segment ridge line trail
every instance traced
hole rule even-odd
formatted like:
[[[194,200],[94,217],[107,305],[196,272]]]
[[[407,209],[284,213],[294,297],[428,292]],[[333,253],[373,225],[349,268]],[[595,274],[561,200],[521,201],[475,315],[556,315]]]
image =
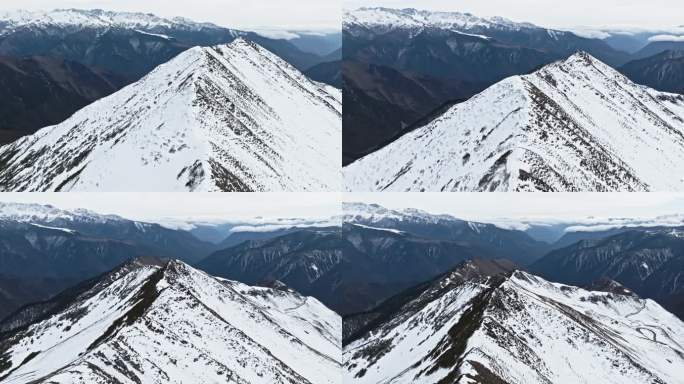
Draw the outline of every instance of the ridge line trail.
[[[648,337],[645,333],[644,335],[644,331],[647,331],[651,333],[651,340],[657,343],[662,343],[657,340],[656,332],[651,329],[644,327],[638,327],[636,328],[637,332],[638,332],[645,337],[649,338]]]
[[[645,300],[641,300],[641,308],[640,308],[636,311],[632,313],[625,315],[625,318],[628,318],[632,316],[636,315],[640,313],[644,310],[646,306],[646,302]]]
[[[298,309],[305,305],[308,301],[308,297],[304,297],[304,300],[299,304],[293,307],[284,309],[284,312],[288,313],[290,312]]]
[[[673,339],[670,335],[666,330],[659,326],[648,324],[644,324],[644,327],[642,327],[637,328],[637,332],[640,328],[646,329],[650,331],[656,333],[651,329],[645,328],[645,327],[649,327],[654,328],[658,330],[663,333],[663,336],[667,338],[667,339],[678,347],[684,352],[684,346],[683,346]],[[662,342],[658,343],[664,344],[666,344]]]

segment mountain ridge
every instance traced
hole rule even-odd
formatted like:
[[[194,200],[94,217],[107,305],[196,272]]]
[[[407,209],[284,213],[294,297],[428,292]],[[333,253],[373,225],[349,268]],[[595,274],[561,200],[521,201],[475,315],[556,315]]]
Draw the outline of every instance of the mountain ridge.
[[[469,278],[464,278],[455,272],[436,279],[408,301],[398,313],[344,347],[345,379],[353,383],[427,383],[444,382],[469,383],[558,383],[583,380],[610,383],[640,383],[648,381],[674,384],[678,381],[676,371],[684,365],[681,337],[677,334],[684,324],[654,302],[627,295],[587,290],[549,282],[524,272],[516,271],[504,275],[484,276],[476,274]]]
[[[139,81],[81,110],[64,122],[0,148],[4,172],[0,184],[4,190],[63,191],[87,190],[228,191],[336,190],[340,182],[337,172],[338,137],[341,133],[341,96],[339,90],[309,80],[292,66],[255,43],[239,38],[229,45],[210,48],[195,47],[160,66]],[[80,137],[79,142],[66,141],[71,137]],[[110,166],[114,158],[119,163],[117,167]],[[30,163],[34,166],[30,172],[27,167]]]
[[[177,261],[162,262],[149,259],[130,262],[101,278],[96,284],[86,288],[57,313],[3,337],[0,341],[1,358],[0,376],[5,383],[23,383],[34,380],[106,382],[144,382],[153,379],[171,383],[178,379],[196,381],[236,380],[243,383],[266,383],[292,380],[303,383],[341,383],[341,377],[335,373],[340,364],[339,317],[312,298],[303,297],[293,291],[251,287],[240,283],[214,278]]]
[[[348,191],[617,191],[679,190],[684,187],[684,180],[676,172],[666,176],[652,173],[652,169],[669,169],[663,164],[677,164],[684,153],[684,96],[657,92],[634,84],[616,71],[584,52],[580,52],[567,59],[546,66],[530,75],[516,76],[503,80],[467,101],[456,105],[427,125],[403,136],[388,146],[345,167],[345,180]],[[486,108],[488,119],[483,122],[472,120]],[[653,127],[642,135],[645,126]]]

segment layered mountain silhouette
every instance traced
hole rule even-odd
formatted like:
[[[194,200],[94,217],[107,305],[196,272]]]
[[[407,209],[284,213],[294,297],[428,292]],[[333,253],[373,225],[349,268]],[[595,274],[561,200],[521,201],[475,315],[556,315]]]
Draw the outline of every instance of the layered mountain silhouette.
[[[680,318],[684,318],[684,283],[678,279],[684,269],[684,231],[682,227],[662,228],[663,227],[627,229],[619,233],[596,239],[583,240],[566,247],[551,252],[543,258],[530,266],[531,271],[550,280],[568,284],[584,286],[600,278],[606,277],[616,281],[643,297],[651,298],[657,301]]]
[[[215,250],[214,245],[200,241],[187,232],[165,228],[159,225],[129,220],[116,216],[102,215],[83,210],[65,211],[50,206],[0,203],[0,303],[0,319],[24,305],[48,299],[67,288],[97,276],[133,258],[143,256],[174,257],[194,264]]]
[[[4,144],[34,132],[36,128],[56,124],[66,119],[75,111],[116,91],[126,84],[126,80],[119,76],[104,70],[96,70],[76,62],[45,56],[22,57],[0,57],[0,125],[0,143]]]
[[[643,59],[634,60],[620,67],[620,71],[636,83],[644,85],[662,91],[684,94],[684,45],[680,51],[668,50]]]

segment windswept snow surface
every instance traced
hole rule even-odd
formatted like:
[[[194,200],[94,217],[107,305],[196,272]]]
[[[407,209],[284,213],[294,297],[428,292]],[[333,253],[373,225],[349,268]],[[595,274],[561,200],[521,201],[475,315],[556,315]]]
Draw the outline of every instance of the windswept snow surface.
[[[154,70],[141,80],[82,109],[61,124],[43,129],[32,135],[0,148],[0,190],[10,191],[333,191],[341,189],[341,91],[312,81],[289,64],[255,43],[239,38],[230,44],[208,48],[192,48]]]
[[[211,383],[219,382],[247,383],[309,383],[314,384],[341,383],[341,318],[315,299],[302,296],[290,290],[251,287],[240,283],[214,278],[177,261],[149,263],[136,260],[109,274],[58,313],[0,341],[0,380],[4,383],[31,383],[35,382],[68,383]]]
[[[516,384],[591,383],[604,384],[681,383],[684,369],[684,324],[653,301],[640,299],[633,295],[622,295],[606,292],[594,292],[550,282],[522,272],[515,272],[511,275],[473,279],[460,283],[462,276],[447,275],[399,311],[398,315],[344,347],[345,383],[504,383]]]
[[[507,78],[463,103],[456,105],[427,125],[407,134],[389,145],[347,166],[344,171],[346,190],[357,192],[370,191],[684,191],[684,174],[681,169],[684,159],[684,96],[658,92],[635,84],[613,69],[584,52],[580,52],[563,61],[553,63],[532,74]]]

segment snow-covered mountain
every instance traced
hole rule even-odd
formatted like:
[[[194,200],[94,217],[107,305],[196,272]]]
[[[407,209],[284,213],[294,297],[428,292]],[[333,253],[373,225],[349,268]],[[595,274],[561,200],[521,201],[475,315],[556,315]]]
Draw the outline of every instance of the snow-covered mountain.
[[[82,109],[61,124],[43,129],[32,135],[0,148],[0,190],[23,191],[327,191],[340,189],[341,117],[341,92],[331,87],[310,81],[292,66],[260,46],[240,38],[228,45],[192,48],[154,70],[139,81]]]
[[[11,33],[22,28],[69,28],[73,30],[88,28],[119,28],[148,30],[181,29],[191,31],[198,31],[204,28],[211,29],[221,28],[211,23],[201,23],[180,17],[169,19],[156,16],[152,14],[127,12],[116,12],[97,9],[93,10],[75,9],[56,9],[51,11],[39,11],[17,10],[0,12],[0,35]],[[241,32],[235,30],[235,35],[239,36]]]
[[[0,263],[3,274],[7,275],[63,277],[63,275],[89,277],[102,273],[119,264],[121,259],[125,260],[141,255],[175,258],[194,263],[205,257],[216,249],[214,245],[200,240],[188,232],[164,227],[158,224],[131,220],[114,215],[105,215],[84,209],[64,210],[48,205],[12,203],[0,202]],[[108,253],[107,247],[117,245],[125,246],[127,252]]]
[[[345,29],[362,28],[371,30],[387,32],[396,29],[411,29],[417,31],[427,28],[438,28],[459,31],[479,30],[486,29],[517,30],[526,28],[531,29],[537,29],[541,28],[529,23],[517,23],[501,17],[483,18],[468,13],[419,10],[410,8],[398,9],[379,7],[364,7],[358,9],[345,11],[343,22]],[[548,30],[552,33],[562,34],[567,32]],[[473,35],[486,39],[490,37],[483,35]]]
[[[4,56],[26,57],[31,56],[54,56],[77,62],[94,69],[104,69],[121,76],[129,83],[137,80],[158,65],[169,60],[181,52],[193,46],[211,46],[230,43],[237,37],[247,38],[261,45],[303,71],[329,59],[299,48],[291,42],[281,39],[265,37],[255,32],[238,30],[215,25],[210,23],[198,22],[181,17],[165,18],[146,13],[118,12],[95,9],[58,9],[51,11],[29,11],[23,10],[0,12],[0,54]]]
[[[364,226],[370,229],[389,229],[408,233],[427,239],[450,241],[454,241],[478,251],[482,252],[481,257],[487,255],[499,258],[506,258],[522,265],[526,265],[544,255],[548,249],[548,244],[535,240],[523,231],[514,228],[487,223],[465,220],[446,214],[435,214],[412,208],[397,210],[388,209],[376,204],[352,203],[343,203],[344,223]]]
[[[247,284],[262,284],[269,281],[277,280],[284,283],[303,294],[313,296],[330,308],[337,311],[336,307],[339,281],[332,277],[344,260],[344,245],[339,226],[327,228],[312,228],[300,229],[294,228],[289,231],[276,232],[267,237],[247,236],[240,238],[241,242],[229,248],[220,250],[208,256],[195,265],[213,276],[238,280]]]
[[[684,282],[681,278],[684,267],[684,227],[625,228],[619,231],[607,231],[601,237],[599,232],[596,238],[586,234],[583,240],[579,235],[570,237],[574,242],[570,245],[554,250],[530,266],[530,271],[545,278],[568,284],[585,285],[601,277],[606,277],[619,282],[643,297],[652,298],[676,315],[684,319]]]
[[[588,382],[595,383],[681,383],[681,373],[684,368],[684,323],[651,300],[643,300],[610,284],[600,284],[611,292],[593,291],[552,283],[520,271],[492,276],[472,270],[478,266],[466,264],[427,285],[421,292],[406,296],[407,300],[384,320],[344,346],[345,381],[352,383],[507,383],[515,384]]]
[[[343,221],[350,223],[377,223],[389,220],[408,221],[430,223],[436,223],[441,220],[452,221],[463,221],[453,216],[444,214],[432,214],[418,209],[408,208],[400,210],[389,209],[377,204],[369,204],[357,202],[342,202],[343,217]]]
[[[123,219],[115,215],[102,215],[86,209],[77,209],[69,211],[57,208],[51,205],[0,202],[0,220],[8,220],[24,222],[37,222],[39,223],[50,222],[58,219],[71,221],[78,220],[100,222],[104,222],[108,219],[119,220]]]
[[[633,191],[684,190],[684,178],[680,170],[684,155],[684,96],[659,92],[633,83],[613,69],[584,52],[579,52],[565,60],[551,64],[529,75],[510,77],[494,85],[465,102],[454,106],[430,123],[407,134],[382,149],[359,160],[345,168],[346,188],[351,191]]]
[[[613,49],[604,40],[582,37],[573,33],[540,27],[527,23],[518,23],[498,17],[486,18],[464,13],[408,9],[362,8],[345,12],[343,24],[344,48],[345,53],[343,66],[345,97],[343,141],[343,160],[346,165],[381,148],[407,133],[427,123],[456,103],[466,100],[507,77],[526,74],[583,50],[609,65],[620,66],[629,60],[629,54]]]
[[[240,283],[214,278],[177,261],[166,262],[139,259],[120,267],[76,294],[70,293],[71,301],[56,306],[36,319],[30,319],[30,307],[26,310],[27,319],[34,321],[25,328],[20,328],[0,337],[0,380],[4,383],[52,382],[57,383],[134,383],[147,382],[168,383],[191,382],[280,383],[341,383],[341,318],[314,299],[302,296],[282,286],[275,289],[251,287]]]

